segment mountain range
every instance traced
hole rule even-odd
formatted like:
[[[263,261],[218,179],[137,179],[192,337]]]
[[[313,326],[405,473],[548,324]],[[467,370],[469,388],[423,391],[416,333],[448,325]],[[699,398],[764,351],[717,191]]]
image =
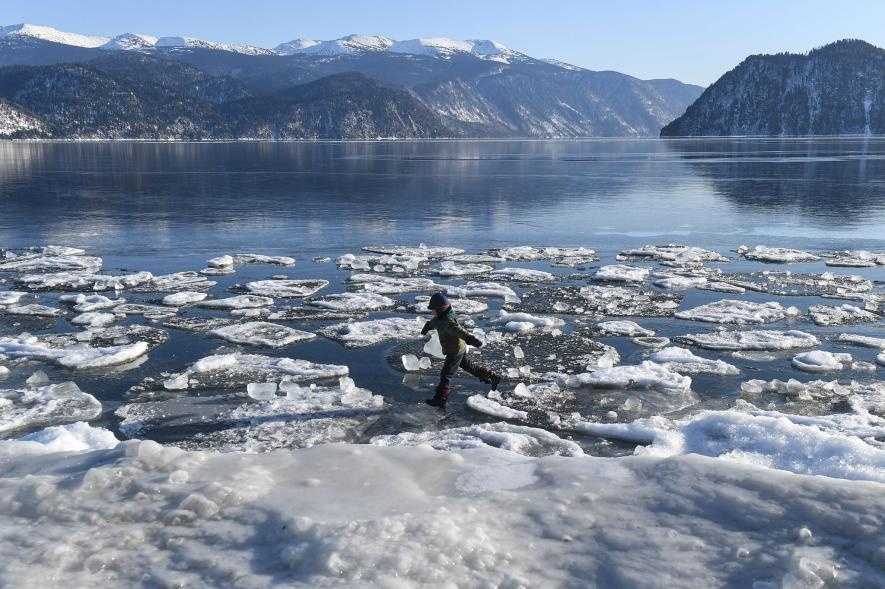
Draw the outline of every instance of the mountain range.
[[[671,79],[643,80],[618,72],[593,71],[552,60],[534,58],[490,40],[417,39],[398,41],[379,36],[354,35],[327,41],[296,39],[269,49],[183,37],[163,37],[128,33],[110,38],[61,32],[50,27],[23,24],[0,28],[0,136],[15,137],[178,139],[331,139],[469,137],[534,138],[600,136],[635,137],[656,136],[664,125],[681,115],[704,89]]]
[[[859,40],[841,40],[803,54],[752,55],[710,86],[685,113],[662,129],[661,136],[802,136],[827,135],[868,135],[885,134],[885,50]]]

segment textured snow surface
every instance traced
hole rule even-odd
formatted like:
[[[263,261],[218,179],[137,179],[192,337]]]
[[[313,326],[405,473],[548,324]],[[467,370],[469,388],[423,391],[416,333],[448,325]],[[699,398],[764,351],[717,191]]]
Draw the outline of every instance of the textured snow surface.
[[[688,310],[675,313],[676,318],[714,323],[753,324],[760,324],[771,323],[799,313],[795,307],[784,308],[781,304],[776,302],[758,303],[749,301],[731,300],[720,300]]]
[[[812,347],[820,343],[819,339],[812,334],[796,330],[783,331],[767,330],[749,330],[745,331],[720,331],[702,334],[689,334],[681,338],[692,344],[706,349],[736,351],[740,350],[773,351]]]
[[[146,354],[150,348],[147,343],[141,341],[129,344],[104,347],[75,347],[55,348],[42,343],[35,337],[26,335],[18,337],[0,337],[0,353],[4,354],[10,358],[25,358],[35,360],[52,361],[62,366],[76,370],[81,370],[107,367],[131,362]]]
[[[51,27],[24,23],[0,27],[0,38],[19,37],[29,37],[46,41],[68,45],[89,48],[95,48],[104,44],[108,41],[108,37],[90,36],[60,31]]]
[[[312,333],[272,323],[255,321],[236,324],[215,329],[209,332],[210,334],[235,343],[259,346],[274,347],[284,347],[302,341],[312,339],[317,336]]]
[[[768,587],[799,577],[819,580],[805,587],[821,587],[836,578],[846,586],[880,586],[885,580],[879,555],[883,517],[881,484],[794,475],[739,462],[749,454],[735,452],[724,461],[697,455],[604,458],[528,457],[485,446],[442,453],[427,447],[328,446],[255,455],[210,453],[164,448],[151,441],[130,441],[108,450],[9,457],[0,468],[16,476],[0,478],[2,581],[3,586],[51,586],[61,570],[69,587],[111,583],[121,586],[377,586],[540,587],[567,586],[688,588],[697,586]],[[819,455],[819,446],[792,447],[793,424],[735,414],[735,423],[715,415],[683,429],[684,449],[721,455],[743,439],[722,435],[722,425],[732,425],[755,441],[751,450],[766,442],[785,451],[783,463],[793,458],[809,464],[806,448]],[[39,516],[40,526],[26,525]]]
[[[91,395],[82,391],[72,382],[47,385],[32,390],[0,389],[0,435],[13,431],[40,428],[96,418],[101,414],[102,408],[101,403]]]
[[[365,347],[392,340],[398,340],[417,339],[421,337],[420,330],[423,323],[419,324],[413,319],[396,318],[381,319],[333,324],[320,329],[319,333],[329,338],[340,342],[348,347]]]

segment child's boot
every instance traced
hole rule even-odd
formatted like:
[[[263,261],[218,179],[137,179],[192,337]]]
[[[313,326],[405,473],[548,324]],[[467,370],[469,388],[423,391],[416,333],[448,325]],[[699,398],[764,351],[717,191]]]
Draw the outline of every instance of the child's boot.
[[[443,388],[437,387],[434,397],[424,400],[427,404],[441,409],[445,409],[448,397],[451,393],[451,388],[447,387]]]

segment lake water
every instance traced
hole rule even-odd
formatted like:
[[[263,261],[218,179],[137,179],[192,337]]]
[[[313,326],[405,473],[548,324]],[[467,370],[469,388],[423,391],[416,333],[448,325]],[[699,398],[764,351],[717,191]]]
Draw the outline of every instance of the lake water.
[[[651,244],[680,243],[712,249],[734,260],[722,269],[735,273],[768,270],[827,271],[823,261],[781,267],[747,262],[734,253],[740,244],[792,247],[818,253],[828,250],[885,250],[885,138],[795,139],[390,142],[386,143],[0,143],[0,249],[52,244],[78,246],[104,258],[104,270],[114,272],[144,270],[157,274],[205,268],[207,258],[241,252],[291,256],[298,261],[292,269],[258,265],[238,266],[235,275],[218,277],[212,296],[230,296],[232,286],[282,273],[292,278],[320,278],[332,281],[324,293],[344,292],[349,272],[311,259],[359,252],[362,246],[386,244],[455,246],[476,253],[504,245],[581,246],[594,249],[602,260],[579,269],[551,268],[549,261],[513,265],[573,276],[562,284],[583,285],[600,265],[613,264],[619,250]],[[376,434],[450,427],[489,420],[464,409],[463,397],[484,389],[463,374],[446,418],[418,404],[435,383],[429,375],[407,385],[388,360],[394,343],[352,351],[321,337],[280,350],[247,349],[254,352],[348,365],[357,384],[385,397],[388,407],[359,440]],[[16,387],[37,368],[46,370],[53,382],[72,379],[104,404],[103,425],[116,428],[115,410],[126,401],[125,391],[147,377],[181,370],[225,343],[221,340],[170,329],[170,339],[137,368],[109,374],[76,373],[38,364],[14,369],[5,385]],[[694,378],[699,406],[729,406],[739,394],[741,382],[751,378],[812,378],[791,368],[788,357],[774,361],[743,361],[739,376]],[[660,318],[637,321],[667,336],[714,329],[710,324]],[[599,339],[618,349],[623,365],[640,363],[648,351],[622,337]],[[842,304],[817,297],[773,297],[751,292],[740,298],[796,305],[803,313],[813,303]],[[679,309],[730,296],[688,289]],[[185,439],[196,430],[181,427],[144,434],[167,442]],[[831,269],[882,282],[885,272],[881,267]],[[630,449],[588,438],[579,442],[600,454]],[[2,335],[17,333],[31,326],[1,314]],[[876,372],[847,370],[831,378],[877,380],[883,367]],[[882,337],[881,320],[849,330]],[[874,350],[851,349],[857,360],[874,363]],[[45,331],[69,332],[73,327],[64,318]],[[57,307],[57,293],[41,293],[36,300]],[[837,333],[806,322],[795,327],[830,335]],[[156,302],[158,296],[122,294],[132,301]],[[495,315],[502,301],[491,298],[489,315]],[[417,292],[394,297],[409,302]],[[570,317],[565,330],[577,328]],[[14,288],[10,279],[0,290]]]

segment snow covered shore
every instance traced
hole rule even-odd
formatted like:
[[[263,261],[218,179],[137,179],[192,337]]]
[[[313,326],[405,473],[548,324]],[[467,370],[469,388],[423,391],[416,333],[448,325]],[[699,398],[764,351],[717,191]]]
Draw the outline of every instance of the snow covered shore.
[[[302,450],[249,454],[185,451],[148,441],[127,441],[114,446],[107,433],[81,424],[31,436],[31,441],[0,441],[0,585],[7,587],[65,586],[188,587],[224,586],[409,587],[425,584],[442,587],[825,587],[881,587],[885,582],[885,550],[881,542],[885,513],[885,484],[803,475],[695,455],[606,458],[527,457],[491,447],[442,452],[426,446],[392,447],[332,444]],[[57,451],[63,447],[81,448],[85,445],[100,448],[76,453]]]

